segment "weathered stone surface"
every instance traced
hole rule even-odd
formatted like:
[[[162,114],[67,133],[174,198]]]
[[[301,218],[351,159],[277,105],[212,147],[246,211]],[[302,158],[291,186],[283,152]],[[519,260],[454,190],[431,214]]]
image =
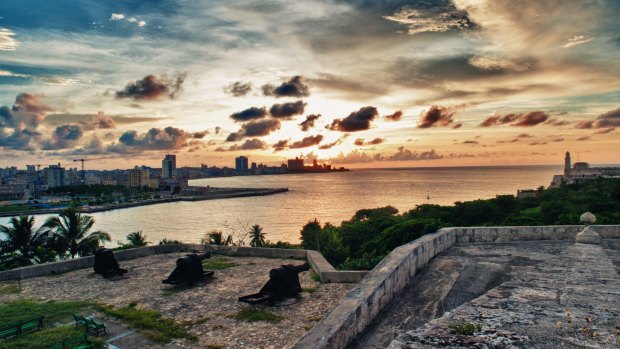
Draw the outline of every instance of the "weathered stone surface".
[[[229,316],[249,306],[236,300],[240,296],[257,292],[268,279],[269,270],[284,264],[300,264],[298,260],[249,257],[226,257],[239,266],[215,271],[215,277],[196,286],[175,288],[161,283],[174,268],[176,261],[184,253],[172,253],[139,258],[124,262],[122,266],[129,270],[126,278],[107,280],[93,273],[91,268],[68,272],[60,275],[32,278],[20,281],[21,292],[17,294],[0,294],[0,303],[15,299],[54,300],[86,300],[105,303],[116,306],[124,306],[133,301],[137,301],[139,306],[160,311],[164,317],[172,318],[187,325],[190,332],[198,336],[199,342],[176,341],[176,345],[191,348],[204,348],[210,345],[226,348],[289,348],[318,321],[337,304],[354,285],[348,284],[321,284],[311,279],[308,271],[300,274],[301,286],[309,291],[301,293],[301,299],[283,303],[275,307],[264,308],[284,318],[279,322],[258,322],[250,323],[234,319]]]
[[[429,312],[418,308],[416,304],[400,305],[401,309],[408,307],[412,310],[407,316],[440,316],[422,326],[419,321],[407,319],[401,324],[394,322],[383,327],[384,332],[391,331],[392,335],[399,334],[388,348],[435,348],[440,347],[463,348],[612,348],[619,344],[618,327],[620,320],[620,279],[609,254],[617,256],[618,250],[608,246],[604,251],[601,246],[548,241],[499,244],[486,243],[454,246],[428,266],[443,264],[445,268],[435,268],[440,274],[442,269],[445,275],[441,279],[444,286],[448,280],[457,280],[449,292],[439,291],[434,302],[425,302],[431,306],[439,304],[447,305],[445,313],[436,307]],[[471,264],[487,265],[489,270],[480,270],[480,274],[487,274],[493,270],[501,272],[503,277],[492,281],[467,276],[468,266],[457,268],[459,276],[455,278],[448,266],[466,260]],[[471,335],[460,334],[450,327],[468,324],[481,324],[481,330]],[[359,346],[359,348],[374,348],[385,347],[385,342],[375,346]],[[422,271],[420,283],[424,283],[429,274]],[[413,295],[412,302],[423,300],[419,295]],[[462,301],[461,305],[451,310],[449,303],[456,305]],[[482,296],[468,300],[482,291]],[[379,317],[388,317],[392,314],[384,313]]]

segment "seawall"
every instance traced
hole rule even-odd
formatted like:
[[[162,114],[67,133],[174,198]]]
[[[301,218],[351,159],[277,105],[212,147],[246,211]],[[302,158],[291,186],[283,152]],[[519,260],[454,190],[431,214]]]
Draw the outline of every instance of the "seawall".
[[[184,201],[200,201],[222,199],[272,195],[280,193],[287,192],[289,188],[231,188],[232,192],[228,191],[221,193],[214,192],[203,196],[182,196],[170,198],[154,199],[130,203],[125,203],[107,206],[80,207],[80,212],[85,213],[91,213],[109,211],[128,208]],[[22,215],[56,214],[65,208],[54,208],[50,209],[39,209],[23,211],[5,212],[0,212],[0,217],[8,217]]]

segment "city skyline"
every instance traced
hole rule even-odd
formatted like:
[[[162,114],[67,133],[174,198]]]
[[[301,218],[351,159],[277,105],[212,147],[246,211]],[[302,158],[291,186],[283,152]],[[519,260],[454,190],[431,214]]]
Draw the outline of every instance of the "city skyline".
[[[616,150],[620,115],[620,31],[616,22],[620,4],[614,1],[492,1],[488,0],[420,1],[314,1],[305,3],[232,1],[224,3],[177,0],[129,1],[113,5],[98,1],[41,3],[11,0],[0,3],[0,146],[3,155],[0,167],[68,163],[81,158],[90,159],[87,169],[131,168],[136,164],[159,167],[165,154],[177,154],[181,166],[231,166],[238,155],[273,166],[299,156],[349,168],[554,164],[570,149],[575,160],[596,163],[620,163]]]

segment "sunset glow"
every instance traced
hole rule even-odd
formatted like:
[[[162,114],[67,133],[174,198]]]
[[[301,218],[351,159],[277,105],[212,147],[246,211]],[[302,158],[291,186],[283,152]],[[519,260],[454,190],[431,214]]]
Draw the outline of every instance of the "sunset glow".
[[[0,3],[0,166],[55,163],[72,164],[73,159],[87,157],[91,169],[131,168],[135,165],[159,166],[164,153],[176,153],[180,166],[233,166],[235,156],[246,155],[253,161],[275,166],[291,157],[300,156],[350,168],[532,164],[561,164],[564,152],[570,150],[578,162],[619,163],[620,91],[620,1],[551,0],[357,1],[322,0],[309,2],[269,1],[211,1],[165,0],[137,1],[5,0]]]

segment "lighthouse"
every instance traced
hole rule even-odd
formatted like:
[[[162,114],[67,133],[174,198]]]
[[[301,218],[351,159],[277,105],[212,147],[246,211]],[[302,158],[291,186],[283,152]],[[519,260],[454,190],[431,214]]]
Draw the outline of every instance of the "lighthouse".
[[[569,152],[567,150],[565,157],[565,161],[564,174],[566,177],[569,173],[571,169],[571,157]]]

